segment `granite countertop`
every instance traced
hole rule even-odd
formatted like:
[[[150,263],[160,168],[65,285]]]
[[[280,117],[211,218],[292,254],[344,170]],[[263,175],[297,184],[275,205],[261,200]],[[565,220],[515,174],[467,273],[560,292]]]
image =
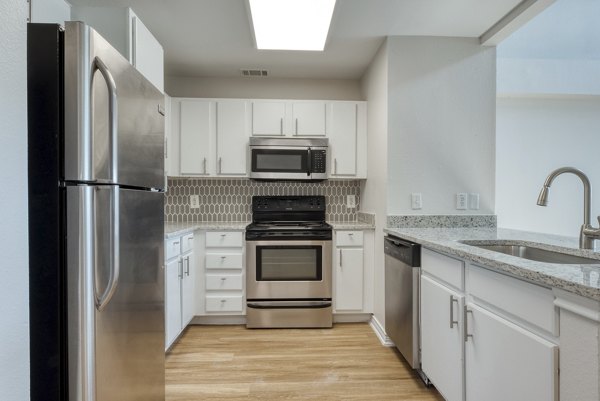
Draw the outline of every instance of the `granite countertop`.
[[[595,300],[600,302],[600,253],[589,250],[578,250],[578,239],[575,238],[498,228],[385,228],[385,233],[418,243],[430,249],[435,250],[480,264],[498,271],[538,284],[549,287],[557,288]],[[458,242],[460,240],[492,240],[501,241],[507,245],[516,244],[531,245],[545,249],[589,258],[598,259],[598,264],[558,264],[538,262],[479,248]]]
[[[165,238],[170,238],[178,236],[197,230],[244,230],[245,228],[250,222],[189,222],[183,223],[165,222]]]

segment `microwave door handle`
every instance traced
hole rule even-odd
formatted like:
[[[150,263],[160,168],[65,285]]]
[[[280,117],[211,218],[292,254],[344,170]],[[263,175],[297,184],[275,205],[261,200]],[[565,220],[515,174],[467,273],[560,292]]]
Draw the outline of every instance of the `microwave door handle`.
[[[312,171],[312,154],[310,146],[308,149],[307,172],[307,176],[310,176]]]

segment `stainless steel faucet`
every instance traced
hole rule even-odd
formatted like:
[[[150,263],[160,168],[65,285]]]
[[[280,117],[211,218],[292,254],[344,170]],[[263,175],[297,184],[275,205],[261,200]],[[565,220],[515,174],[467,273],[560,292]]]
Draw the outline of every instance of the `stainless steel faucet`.
[[[572,167],[562,167],[551,172],[546,179],[537,201],[537,205],[542,206],[547,206],[548,202],[548,193],[551,185],[555,178],[564,173],[571,173],[579,177],[583,183],[584,189],[584,220],[580,232],[580,238],[579,245],[581,249],[594,249],[594,242],[596,239],[600,239],[600,228],[596,228],[591,225],[591,214],[592,192],[590,181],[586,175],[581,171]],[[599,225],[600,223],[600,216],[598,216]]]

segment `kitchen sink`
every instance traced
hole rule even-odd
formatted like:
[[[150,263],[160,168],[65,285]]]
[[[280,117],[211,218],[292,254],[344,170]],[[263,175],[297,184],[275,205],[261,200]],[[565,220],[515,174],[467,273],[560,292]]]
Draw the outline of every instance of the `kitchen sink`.
[[[480,241],[460,241],[461,243],[483,249],[506,254],[530,260],[548,263],[561,264],[600,264],[600,259],[596,259],[573,255],[543,249],[528,245],[519,245],[515,244],[511,245],[494,243],[494,242],[483,243]]]

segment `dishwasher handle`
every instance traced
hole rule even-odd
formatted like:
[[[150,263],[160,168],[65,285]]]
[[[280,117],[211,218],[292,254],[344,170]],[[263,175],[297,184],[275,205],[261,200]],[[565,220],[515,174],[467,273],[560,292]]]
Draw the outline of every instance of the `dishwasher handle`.
[[[402,262],[411,267],[420,267],[421,246],[419,244],[404,240],[395,237],[387,236],[384,240],[384,253],[389,256]]]

